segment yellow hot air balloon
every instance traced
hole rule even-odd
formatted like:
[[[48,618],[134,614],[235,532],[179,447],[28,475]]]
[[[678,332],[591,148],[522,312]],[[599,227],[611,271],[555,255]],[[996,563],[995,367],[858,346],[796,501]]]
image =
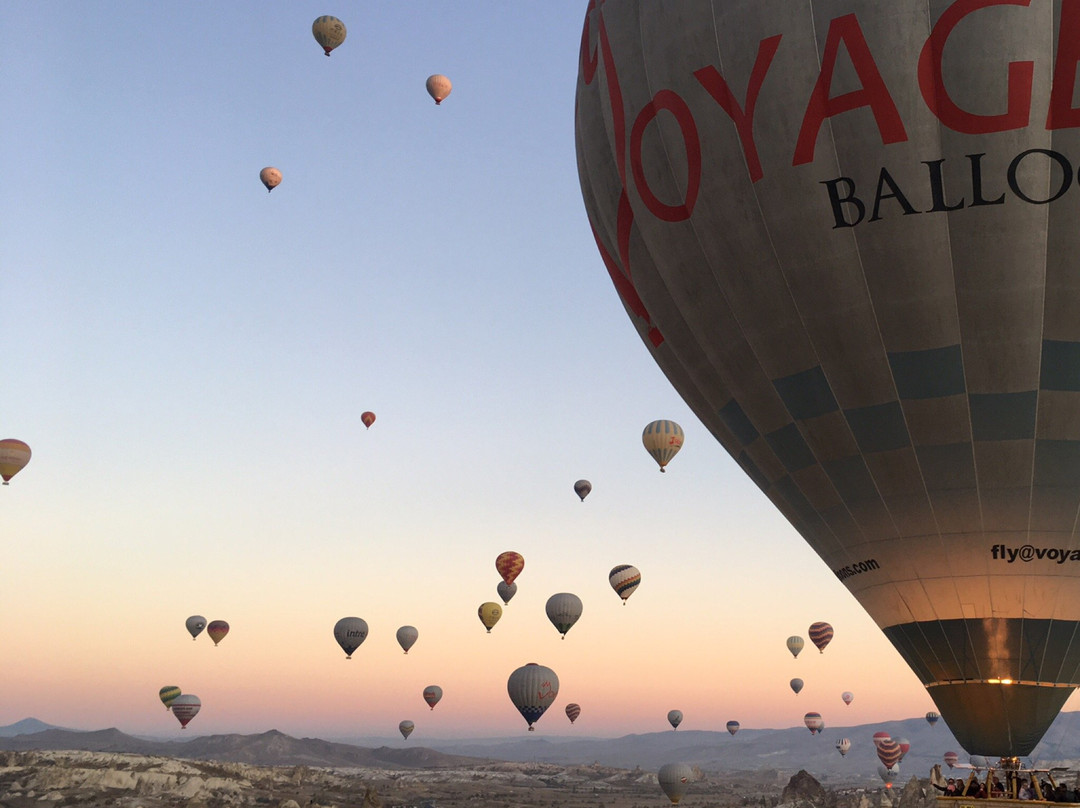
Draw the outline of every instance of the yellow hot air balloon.
[[[3,485],[8,485],[10,480],[23,468],[27,465],[31,457],[31,449],[27,444],[20,440],[8,438],[0,441],[0,476],[3,480]]]
[[[682,447],[683,441],[683,429],[676,423],[669,420],[657,420],[648,424],[643,431],[642,440],[645,448],[658,464],[661,472],[666,471],[666,466]]]
[[[312,33],[319,45],[323,47],[326,56],[330,57],[330,52],[342,44],[346,37],[346,27],[340,19],[327,15],[316,18],[312,25]]]
[[[452,89],[451,81],[445,76],[440,74],[435,74],[428,77],[426,81],[426,87],[427,91],[435,101],[436,105],[440,105],[443,100],[449,95]]]
[[[502,616],[502,606],[493,602],[486,602],[481,604],[478,610],[478,615],[488,634]]]

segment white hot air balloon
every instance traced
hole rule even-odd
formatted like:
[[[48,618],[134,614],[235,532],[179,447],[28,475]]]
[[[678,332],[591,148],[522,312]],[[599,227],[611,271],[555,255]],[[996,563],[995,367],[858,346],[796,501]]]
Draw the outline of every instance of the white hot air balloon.
[[[680,725],[683,719],[683,713],[679,710],[670,710],[667,715],[667,719],[674,731]]]
[[[671,803],[677,805],[684,795],[688,785],[694,778],[693,770],[687,763],[670,763],[662,765],[657,776],[658,782],[665,795],[670,799]]]
[[[182,694],[173,700],[171,704],[171,709],[174,715],[180,723],[182,729],[186,729],[187,724],[198,714],[201,708],[201,702],[199,698],[192,694]]]
[[[570,593],[557,593],[549,598],[546,604],[546,612],[550,621],[560,633],[564,640],[566,634],[581,617],[583,606],[581,599],[577,595]]]
[[[534,731],[533,725],[555,701],[559,690],[559,680],[554,671],[547,667],[533,663],[529,663],[512,671],[508,678],[507,691],[511,701],[527,722],[529,731]]]
[[[205,628],[207,624],[206,618],[200,615],[192,615],[186,619],[185,626],[194,641],[197,637]]]
[[[841,738],[836,743],[836,748],[842,756],[845,756],[850,749],[851,745],[850,739],[846,738]]]
[[[404,720],[399,723],[399,730],[402,735],[403,739],[407,739],[415,729],[415,725],[413,721],[409,720]]]

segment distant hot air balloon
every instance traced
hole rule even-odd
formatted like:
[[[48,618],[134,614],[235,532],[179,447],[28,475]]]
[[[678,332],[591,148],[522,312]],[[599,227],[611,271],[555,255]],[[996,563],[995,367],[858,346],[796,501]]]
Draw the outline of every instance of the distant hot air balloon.
[[[910,749],[910,742],[905,738],[899,738],[895,740],[900,750],[900,761],[902,761]]]
[[[406,655],[418,638],[418,630],[414,627],[410,625],[406,625],[399,627],[396,633],[397,641],[402,648]]]
[[[591,483],[587,480],[582,479],[575,482],[574,486],[574,490],[582,502],[591,491],[592,487]]]
[[[875,747],[880,747],[881,743],[891,740],[891,733],[884,731],[876,731],[872,737]]]
[[[672,804],[677,805],[685,793],[688,784],[693,778],[693,770],[687,763],[669,763],[663,765],[659,770],[657,777],[659,785]]]
[[[877,745],[877,755],[879,759],[886,767],[890,767],[901,759],[902,755],[902,751],[898,742],[890,738]]]
[[[517,592],[518,587],[516,583],[508,584],[504,581],[500,581],[497,586],[497,592],[499,596],[503,601],[504,605],[508,604]]]
[[[834,636],[834,631],[830,624],[823,622],[814,622],[809,628],[809,636],[813,644],[818,648],[821,654]]]
[[[207,622],[203,616],[199,615],[192,615],[186,619],[185,624],[186,628],[191,635],[193,640],[194,641],[201,632],[205,629]]]
[[[478,615],[480,620],[489,633],[502,616],[502,606],[493,602],[484,602],[478,609]]]
[[[802,637],[797,635],[792,635],[786,641],[786,646],[790,653],[796,658],[804,647],[804,641]]]
[[[821,715],[816,712],[807,712],[804,717],[804,723],[812,735],[817,733],[824,729],[824,723]]]
[[[580,705],[576,703],[570,703],[565,707],[565,712],[572,725],[579,716],[581,711]]]
[[[670,710],[666,716],[674,731],[680,725],[683,719],[683,713],[679,710]]]
[[[840,752],[841,756],[845,756],[850,749],[851,745],[850,740],[846,738],[842,738],[836,742],[836,749]]]
[[[189,694],[181,694],[172,701],[171,709],[174,715],[181,724],[182,729],[186,729],[187,724],[198,714],[201,708],[201,701],[197,696]]]
[[[361,414],[361,420],[367,429],[375,422],[376,418],[375,414],[370,411],[366,411]]]
[[[445,76],[440,74],[432,74],[426,81],[426,88],[428,93],[434,100],[436,105],[440,105],[443,100],[449,95],[452,89],[451,81]]]
[[[159,691],[159,697],[167,711],[178,696],[181,696],[182,690],[177,686],[164,686]]]
[[[893,764],[892,766],[878,765],[878,772],[879,776],[885,783],[887,788],[891,788],[894,780],[899,774],[899,764]]]
[[[515,579],[522,572],[524,565],[523,555],[509,550],[498,555],[495,562],[496,569],[499,573],[503,580],[508,585],[513,584]]]
[[[570,593],[557,593],[548,599],[545,607],[547,616],[550,621],[560,633],[564,640],[566,634],[580,618],[583,610],[582,600],[577,595]]]
[[[844,691],[841,695],[842,700],[846,705],[850,705],[852,702],[854,697],[852,692],[848,691]]]
[[[20,440],[8,438],[0,441],[0,477],[3,481],[2,485],[8,485],[10,481],[20,470],[26,466],[31,457],[31,450],[27,443]]]
[[[214,620],[207,625],[206,630],[208,635],[214,643],[215,647],[229,632],[230,628],[228,623],[223,620]]]
[[[938,721],[940,717],[938,713],[934,711],[928,711],[925,716],[925,719],[932,728]]]
[[[528,731],[534,731],[533,725],[556,699],[559,688],[558,676],[550,668],[533,663],[529,663],[512,671],[508,679],[507,690],[511,701],[528,723]]]
[[[730,735],[735,735],[740,728],[740,722],[735,720],[731,720],[726,723],[726,728]]]
[[[970,765],[980,769],[988,767],[987,759],[981,755],[969,755],[969,761]]]
[[[947,751],[943,756],[943,760],[948,766],[951,769],[956,765],[959,759],[958,754],[954,751]]]
[[[821,581],[837,577],[861,604],[919,678],[961,746],[988,757],[1029,755],[1080,681],[1080,569],[1075,528],[1080,496],[1074,450],[1080,443],[1080,354],[1076,166],[1080,150],[1074,94],[1079,19],[1074,3],[989,0],[801,3],[587,3],[574,114],[582,197],[603,264],[647,349],[694,413],[822,558]]]
[[[326,56],[330,57],[330,52],[342,44],[346,36],[346,29],[344,23],[336,17],[325,15],[317,18],[312,25],[312,33],[319,45],[323,47]]]
[[[796,695],[803,689],[804,685],[804,681],[800,678],[792,678],[789,683],[791,689]]]
[[[351,659],[351,655],[366,639],[368,635],[368,625],[364,619],[357,617],[343,617],[337,621],[333,629],[333,634],[335,639],[347,655],[346,659]]]
[[[404,720],[399,723],[399,730],[403,737],[403,739],[407,739],[415,729],[415,725],[413,721],[409,720]]]
[[[641,573],[635,566],[624,564],[613,567],[609,574],[609,583],[614,590],[622,599],[624,607],[627,600],[639,586],[641,581]]]
[[[264,167],[260,172],[260,179],[269,192],[279,185],[282,179],[282,175],[279,169],[272,167]]]
[[[644,430],[642,436],[643,446],[658,464],[661,472],[666,471],[666,466],[682,447],[684,436],[682,428],[675,421],[665,420],[659,420],[649,423]]]
[[[423,691],[423,698],[433,711],[436,704],[441,700],[443,694],[442,687],[435,685],[428,685]]]

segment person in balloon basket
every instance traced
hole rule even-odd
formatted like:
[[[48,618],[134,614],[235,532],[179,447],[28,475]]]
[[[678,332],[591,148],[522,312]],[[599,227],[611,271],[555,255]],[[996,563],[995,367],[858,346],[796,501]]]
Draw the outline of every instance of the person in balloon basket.
[[[1028,779],[1022,780],[1018,790],[1018,799],[1025,800],[1034,799],[1034,792]]]

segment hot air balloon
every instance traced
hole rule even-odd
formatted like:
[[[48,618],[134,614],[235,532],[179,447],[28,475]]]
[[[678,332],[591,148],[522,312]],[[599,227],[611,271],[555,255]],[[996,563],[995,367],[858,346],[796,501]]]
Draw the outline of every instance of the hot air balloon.
[[[549,620],[561,634],[564,640],[566,634],[576,623],[582,614],[583,606],[581,599],[577,595],[570,593],[557,593],[549,598],[546,603],[546,613]]]
[[[948,766],[951,769],[957,764],[959,757],[957,753],[953,751],[947,751],[943,756],[943,760]]]
[[[554,701],[558,694],[559,682],[557,675],[550,668],[533,663],[529,663],[512,671],[508,679],[507,690],[511,701],[528,723],[528,731],[534,731],[533,725]]]
[[[905,738],[899,738],[895,740],[900,750],[900,761],[902,761],[910,749],[910,742]]]
[[[786,641],[787,648],[794,658],[797,658],[804,646],[804,641],[802,637],[797,635],[792,635]]]
[[[178,686],[164,686],[159,691],[159,697],[167,711],[171,705],[182,692]]]
[[[502,613],[502,606],[493,602],[484,602],[478,609],[478,615],[480,620],[487,630],[490,634],[491,628],[500,620]]]
[[[347,659],[351,659],[351,654],[366,640],[368,633],[368,625],[364,619],[357,617],[343,617],[336,622],[333,631],[334,638],[345,652]]]
[[[816,712],[809,712],[804,715],[804,723],[812,735],[817,733],[824,729],[824,723],[820,714]]]
[[[201,632],[205,629],[207,622],[203,616],[199,615],[193,615],[186,619],[185,624],[187,631],[191,634],[193,642]]]
[[[796,695],[803,689],[804,685],[804,681],[800,678],[792,678],[789,683],[791,689]]]
[[[414,645],[418,638],[418,630],[414,627],[410,625],[400,626],[396,633],[396,637],[397,641],[402,648],[406,655],[410,648]]]
[[[214,620],[207,625],[206,630],[208,635],[214,643],[215,647],[228,633],[230,629],[229,624],[223,620]]]
[[[627,600],[640,585],[641,577],[640,571],[632,565],[621,564],[614,567],[609,574],[609,584],[622,599],[624,607]]]
[[[344,23],[336,17],[325,15],[317,18],[312,25],[312,33],[319,45],[323,47],[326,56],[330,57],[330,52],[342,44],[346,36],[346,29]]]
[[[1073,531],[1080,498],[1075,450],[1080,444],[1080,287],[1074,222],[1080,212],[1080,134],[1072,94],[1080,28],[1074,3],[898,0],[890,3],[779,1],[757,3],[699,3],[673,13],[666,3],[587,3],[574,114],[582,195],[601,259],[646,347],[691,409],[857,599],[920,679],[962,747],[988,756],[1028,756],[1080,681],[1080,550]]]
[[[426,79],[426,89],[429,94],[434,100],[436,105],[440,105],[443,100],[449,95],[452,89],[451,81],[445,76],[440,74],[433,74]]]
[[[516,552],[510,551],[506,551],[497,556],[495,564],[496,568],[503,580],[507,585],[511,585],[524,568],[524,560],[522,555]]]
[[[517,592],[517,583],[508,584],[504,581],[500,581],[497,586],[497,593],[505,605],[507,605]]]
[[[269,192],[279,185],[282,179],[282,175],[279,169],[272,167],[264,167],[260,172],[260,179]]]
[[[930,726],[932,727],[936,724],[940,717],[938,713],[934,711],[928,711],[925,716],[925,719]]]
[[[854,697],[852,692],[848,691],[844,691],[841,695],[842,700],[846,705],[850,705]]]
[[[414,722],[409,720],[404,720],[399,723],[399,730],[402,735],[403,739],[407,739],[414,730],[415,726]]]
[[[879,776],[883,781],[887,788],[891,788],[894,780],[899,774],[899,768],[898,764],[893,764],[892,766],[878,765],[878,772]]]
[[[27,465],[31,457],[31,450],[28,444],[20,440],[10,438],[0,440],[0,477],[3,481],[2,485],[8,485],[11,479],[23,468]]]
[[[883,742],[891,740],[891,733],[884,731],[876,731],[872,737],[875,747],[879,747]]]
[[[975,768],[987,768],[988,764],[987,759],[981,755],[969,755],[969,761],[970,765]]]
[[[591,483],[587,480],[582,479],[576,481],[574,485],[574,490],[582,502],[591,491],[592,487]]]
[[[901,759],[902,755],[902,751],[898,742],[890,738],[881,742],[877,747],[876,751],[879,759],[886,767],[890,767]]]
[[[667,715],[667,719],[675,731],[679,725],[680,725],[683,719],[683,713],[679,710],[670,710]]]
[[[684,437],[682,428],[675,422],[668,420],[658,420],[650,423],[646,426],[642,434],[643,446],[658,464],[661,472],[666,472],[666,466],[682,447]]]
[[[847,752],[850,750],[851,744],[850,740],[846,738],[842,738],[836,742],[836,748],[842,756],[846,756]]]
[[[687,763],[669,763],[663,765],[659,770],[657,777],[659,785],[672,804],[677,805],[685,793],[688,784],[693,778],[693,770]]]
[[[183,694],[178,696],[172,701],[171,710],[180,723],[182,729],[186,729],[187,724],[198,714],[201,708],[201,701],[197,696],[189,694]]]
[[[375,422],[376,418],[375,414],[370,411],[366,411],[361,414],[361,420],[367,429]]]
[[[443,694],[442,687],[435,685],[428,685],[423,691],[423,698],[433,711],[435,706],[441,699]]]
[[[740,728],[740,722],[733,720],[731,720],[726,723],[726,728],[730,735],[735,735]]]
[[[825,648],[833,638],[834,634],[833,628],[830,624],[823,622],[814,622],[809,628],[809,636],[812,643],[819,649],[819,653],[823,653]]]
[[[565,712],[572,725],[579,716],[581,711],[580,705],[576,703],[570,703],[565,707]]]

